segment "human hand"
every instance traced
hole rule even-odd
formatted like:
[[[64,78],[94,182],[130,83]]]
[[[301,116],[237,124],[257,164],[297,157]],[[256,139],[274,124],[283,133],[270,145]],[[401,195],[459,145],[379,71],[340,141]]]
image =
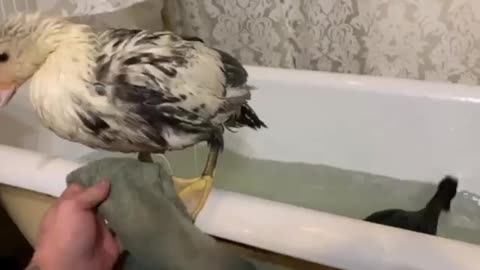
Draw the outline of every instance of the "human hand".
[[[112,269],[122,250],[102,218],[97,215],[95,208],[108,197],[110,185],[108,181],[102,181],[89,188],[84,188],[77,184],[70,184],[58,200],[47,212],[42,222],[37,243],[32,261],[28,269],[55,270],[108,270]]]

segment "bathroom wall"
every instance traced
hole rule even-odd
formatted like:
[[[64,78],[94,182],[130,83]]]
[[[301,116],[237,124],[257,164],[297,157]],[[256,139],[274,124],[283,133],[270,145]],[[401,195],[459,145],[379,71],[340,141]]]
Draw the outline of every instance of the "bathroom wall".
[[[0,20],[9,14],[21,11],[44,10],[54,14],[76,15],[107,12],[124,7],[128,8],[108,14],[89,16],[86,21],[101,26],[120,26],[159,29],[165,28],[189,35],[198,35],[209,44],[230,52],[246,64],[364,74],[476,84],[480,82],[480,7],[479,0],[398,0],[394,1],[382,0],[163,0],[110,0],[106,1],[76,0],[65,1],[55,0],[3,0],[0,6]]]

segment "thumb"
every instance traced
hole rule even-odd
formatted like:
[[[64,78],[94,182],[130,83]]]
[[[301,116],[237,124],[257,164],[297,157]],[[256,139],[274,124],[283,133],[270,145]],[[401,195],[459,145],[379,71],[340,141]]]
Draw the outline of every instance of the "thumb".
[[[96,207],[108,197],[110,188],[110,183],[106,180],[101,180],[94,185],[86,189],[77,196],[76,199],[81,208],[90,209]]]

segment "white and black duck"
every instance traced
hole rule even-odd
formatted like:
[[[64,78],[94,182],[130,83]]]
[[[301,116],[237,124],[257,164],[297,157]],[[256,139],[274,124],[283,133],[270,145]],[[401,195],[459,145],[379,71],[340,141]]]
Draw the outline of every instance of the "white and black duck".
[[[43,125],[62,138],[95,148],[119,152],[138,152],[140,161],[152,161],[150,153],[163,153],[167,151],[183,149],[203,141],[208,142],[211,150],[202,176],[191,180],[179,180],[181,185],[191,187],[186,193],[193,192],[201,186],[208,190],[202,196],[203,204],[210,189],[217,158],[223,146],[223,128],[238,128],[246,126],[255,129],[266,127],[247,102],[250,98],[251,87],[247,85],[247,72],[235,58],[224,52],[208,47],[199,38],[183,38],[170,32],[129,29],[112,29],[97,33],[91,26],[71,22],[64,18],[44,17],[36,15],[20,15],[7,21],[0,29],[0,106],[5,106],[24,82],[31,78],[30,90],[31,102]]]

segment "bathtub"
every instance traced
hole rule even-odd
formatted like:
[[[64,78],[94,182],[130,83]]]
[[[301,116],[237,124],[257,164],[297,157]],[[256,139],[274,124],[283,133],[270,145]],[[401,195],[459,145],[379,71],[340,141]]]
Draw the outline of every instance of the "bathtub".
[[[251,83],[258,88],[253,94],[252,105],[269,126],[268,130],[257,132],[247,130],[226,134],[226,148],[244,156],[267,160],[321,164],[404,179],[413,179],[435,183],[445,174],[453,174],[461,179],[459,189],[480,194],[480,123],[480,87],[442,83],[316,72],[253,67],[248,67]],[[195,224],[208,234],[302,259],[343,269],[362,270],[476,270],[480,264],[480,246],[459,241],[425,235],[369,223],[359,220],[241,194],[214,189]],[[61,140],[39,125],[26,101],[26,91],[22,91],[0,118],[2,129],[0,152],[0,183],[57,197],[65,187],[64,176],[82,163],[73,160],[94,150]],[[15,221],[30,240],[34,241],[33,233],[27,231],[29,220],[22,212],[42,200],[32,199],[23,193],[16,193],[4,185],[0,191],[3,202]],[[47,209],[44,204],[36,213]],[[10,128],[3,131],[7,124]]]

